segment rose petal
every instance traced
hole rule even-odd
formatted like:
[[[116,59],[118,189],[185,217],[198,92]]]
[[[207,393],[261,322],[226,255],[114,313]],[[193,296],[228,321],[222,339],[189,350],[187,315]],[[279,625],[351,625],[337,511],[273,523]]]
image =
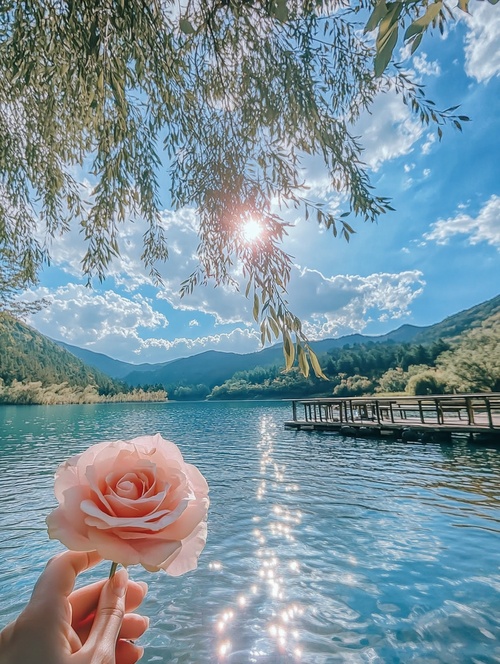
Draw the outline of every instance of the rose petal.
[[[66,490],[72,487],[82,485],[78,463],[79,456],[73,456],[64,463],[59,466],[55,474],[55,478],[54,491],[56,498],[60,504],[64,500],[63,495]]]
[[[135,517],[146,514],[152,514],[161,508],[162,503],[166,496],[166,491],[163,491],[152,498],[141,498],[135,501],[130,500],[111,495],[107,496],[107,500],[113,509],[113,513],[115,516],[126,517]]]
[[[133,451],[133,446],[131,446],[129,442],[118,440],[116,441],[104,442],[93,445],[81,453],[78,458],[78,467],[82,469],[84,473],[87,466],[93,466],[97,458],[99,458],[99,464],[104,464],[107,459],[113,462],[117,457],[119,453],[125,450]]]
[[[207,526],[206,522],[202,522],[186,539],[182,540],[182,555],[178,554],[173,561],[166,560],[159,566],[172,576],[179,576],[185,573],[196,569],[199,556],[206,543],[207,535]]]
[[[89,529],[89,540],[94,550],[98,551],[101,556],[105,559],[127,566],[141,563],[141,555],[130,543],[104,531],[95,529]]]
[[[208,498],[204,498],[197,501],[195,500],[190,503],[187,508],[181,516],[170,524],[165,530],[165,536],[175,539],[183,540],[197,527],[200,522],[204,520],[207,514],[209,503]]]
[[[94,550],[88,538],[85,534],[74,528],[75,524],[73,519],[69,519],[67,513],[63,507],[58,507],[47,516],[46,522],[50,539],[57,539],[69,549],[75,551],[89,551]]]
[[[49,529],[49,537],[53,539],[58,539],[70,549],[75,550],[93,550],[82,543],[87,539],[87,527],[84,520],[85,515],[81,511],[80,506],[83,501],[89,498],[91,492],[88,486],[83,485],[67,488],[62,497],[61,505],[48,516],[46,521]],[[74,541],[79,544],[74,546],[69,543]]]
[[[174,510],[163,510],[138,517],[115,517],[105,513],[91,500],[83,500],[80,507],[84,513],[88,515],[85,519],[85,523],[89,526],[93,526],[100,529],[123,528],[129,527],[134,528],[143,528],[151,532],[156,532],[165,528],[169,525],[177,520],[187,507],[189,502],[189,497],[178,502]]]
[[[169,559],[181,551],[181,542],[177,541],[166,541],[154,540],[150,538],[144,539],[123,541],[115,536],[96,530],[91,533],[91,543],[100,554],[105,558],[126,566],[134,564],[141,564],[151,571],[158,571],[162,562]]]
[[[195,493],[205,496],[208,494],[209,490],[208,484],[205,478],[202,474],[197,467],[191,464],[185,464],[185,470],[191,483],[193,489]]]
[[[143,436],[135,438],[130,441],[130,444],[142,449],[149,454],[157,452],[162,455],[164,459],[171,461],[175,460],[179,463],[184,463],[182,455],[178,447],[170,441],[163,439],[161,435],[158,433],[153,436]]]

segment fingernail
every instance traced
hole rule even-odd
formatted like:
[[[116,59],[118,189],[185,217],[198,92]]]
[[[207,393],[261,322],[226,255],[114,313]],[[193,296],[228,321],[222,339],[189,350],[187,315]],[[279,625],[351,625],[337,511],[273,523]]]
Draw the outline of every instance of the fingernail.
[[[111,580],[111,587],[116,596],[122,598],[125,594],[127,589],[128,583],[128,573],[126,569],[122,568],[114,574]]]
[[[146,595],[148,591],[148,585],[147,583],[142,581],[138,581],[137,583],[143,590],[145,594]]]

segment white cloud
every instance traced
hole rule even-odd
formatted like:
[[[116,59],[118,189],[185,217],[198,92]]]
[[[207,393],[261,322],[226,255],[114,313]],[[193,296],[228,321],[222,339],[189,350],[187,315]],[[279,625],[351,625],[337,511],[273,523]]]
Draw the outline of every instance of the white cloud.
[[[412,63],[415,69],[419,74],[427,76],[439,76],[441,73],[441,69],[439,63],[436,61],[428,61],[426,53],[423,52],[418,54],[413,57]]]
[[[212,349],[244,353],[259,350],[260,336],[257,330],[237,328],[231,331],[218,334],[210,334],[189,339],[184,337],[165,339],[163,330],[170,324],[165,316],[153,308],[153,302],[139,294],[125,297],[111,290],[99,292],[74,283],[51,290],[43,286],[24,295],[26,300],[45,298],[49,301],[49,306],[31,317],[28,322],[43,334],[51,338],[107,355],[113,358],[129,362],[160,362],[190,355]],[[199,322],[194,319],[189,322],[189,329],[199,326]],[[162,330],[161,334],[149,334]]]
[[[140,349],[142,342],[141,335],[146,330],[163,329],[169,325],[166,317],[152,308],[150,300],[140,295],[126,298],[111,290],[99,293],[80,285],[69,284],[51,291],[46,288],[39,288],[26,295],[35,299],[43,297],[49,301],[49,306],[31,317],[30,323],[48,337],[109,355],[116,358],[131,360],[134,352]]]
[[[427,134],[426,139],[422,146],[421,150],[422,154],[426,155],[430,153],[432,147],[436,141],[436,136],[434,133],[431,133]]]
[[[452,218],[438,221],[431,225],[431,230],[423,236],[428,241],[433,241],[439,244],[446,244],[451,237],[458,235],[466,235],[470,244],[474,245],[481,242],[485,242],[500,249],[500,196],[493,195],[479,212],[477,216],[473,217],[465,213],[460,213]]]
[[[465,17],[469,30],[465,39],[465,54],[466,58],[465,67],[466,73],[480,82],[486,82],[495,76],[500,76],[500,13],[497,7],[487,2],[477,2],[469,4],[471,13]]]
[[[361,136],[361,142],[365,149],[361,158],[376,172],[384,162],[409,153],[415,143],[422,136],[423,127],[411,114],[410,110],[403,102],[401,96],[390,90],[390,91],[379,94],[374,103],[370,113],[365,113],[356,124],[353,129],[353,134]]]
[[[234,287],[222,285],[215,288],[211,285],[199,285],[189,294],[181,298],[178,291],[178,282],[167,281],[158,291],[157,298],[166,301],[176,310],[202,313],[212,316],[216,325],[235,324],[241,323],[248,324],[252,322],[251,306],[243,293],[236,291]]]
[[[258,330],[247,325],[219,333],[204,330],[197,338],[183,336],[167,338],[164,331],[168,324],[167,318],[154,309],[154,302],[138,294],[128,297],[110,290],[100,293],[78,285],[71,284],[52,290],[42,287],[31,293],[32,298],[46,297],[51,301],[50,306],[32,317],[30,321],[38,330],[50,337],[129,362],[160,362],[198,353],[211,349],[244,353],[259,350],[260,336]],[[377,273],[368,276],[344,275],[326,277],[316,270],[295,267],[293,271],[292,284],[290,288],[290,308],[302,318],[305,333],[312,339],[316,339],[362,331],[371,320],[395,320],[407,315],[411,303],[421,291],[424,283],[419,271],[396,274]],[[192,318],[186,329],[195,330],[197,320]],[[248,304],[244,297],[234,293],[234,297]]]
[[[140,353],[140,362],[158,362],[160,357],[164,360],[168,352],[168,360],[188,356],[210,350],[214,350],[226,352],[245,353],[256,351],[260,349],[260,336],[256,330],[236,328],[230,332],[194,338],[177,338],[172,341],[158,338],[147,339],[142,342]]]
[[[365,277],[357,275],[341,275],[326,277],[317,270],[301,269],[299,278],[295,278],[290,293],[290,305],[293,311],[301,317],[306,334],[314,339],[343,335],[349,333],[362,331],[374,317],[380,321],[400,319],[409,313],[409,308],[414,299],[420,295],[425,284],[420,271],[408,271],[394,274],[384,273],[375,273]]]
[[[402,190],[407,190],[411,188],[415,183],[420,183],[429,178],[432,172],[430,168],[426,168],[422,170],[421,177],[415,174],[414,177],[407,177],[403,179],[402,186]],[[405,172],[409,172],[406,170],[405,168]]]

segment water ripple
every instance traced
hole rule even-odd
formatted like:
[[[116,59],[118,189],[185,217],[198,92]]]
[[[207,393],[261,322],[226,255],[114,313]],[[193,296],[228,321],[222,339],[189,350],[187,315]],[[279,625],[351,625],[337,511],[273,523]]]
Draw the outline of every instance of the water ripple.
[[[500,662],[500,552],[500,451],[468,444],[465,440],[449,445],[425,445],[383,440],[364,440],[284,430],[282,424],[289,415],[286,403],[232,403],[99,405],[47,407],[0,407],[0,522],[2,533],[0,564],[1,621],[3,625],[22,609],[47,558],[61,547],[47,539],[44,519],[55,505],[52,476],[59,462],[101,440],[130,437],[158,431],[179,444],[187,460],[198,465],[210,483],[209,538],[197,571],[178,579],[133,568],[132,577],[147,580],[151,589],[142,609],[151,619],[151,627],[143,639],[146,662],[294,664],[433,662]],[[104,576],[106,564],[88,573],[86,581]]]

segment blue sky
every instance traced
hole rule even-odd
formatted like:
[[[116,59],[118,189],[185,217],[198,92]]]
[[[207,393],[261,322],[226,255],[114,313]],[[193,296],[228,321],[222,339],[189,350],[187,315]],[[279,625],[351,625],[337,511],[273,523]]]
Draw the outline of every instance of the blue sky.
[[[310,340],[359,332],[373,335],[386,333],[404,323],[426,326],[497,295],[500,291],[500,9],[483,1],[470,3],[471,17],[464,17],[441,37],[437,33],[426,38],[413,58],[405,61],[440,109],[460,103],[460,113],[472,118],[461,133],[446,127],[441,144],[432,129],[422,127],[394,93],[379,96],[370,114],[363,115],[355,129],[365,146],[364,157],[379,195],[390,196],[396,211],[383,216],[376,225],[354,220],[355,234],[349,244],[320,230],[315,222],[292,213],[285,218],[294,225],[284,247],[294,258],[294,267],[288,292],[291,309],[300,316]],[[182,301],[178,295],[180,282],[192,272],[197,243],[195,210],[186,209],[175,212],[165,209],[163,216],[170,248],[170,259],[162,269],[164,287],[153,286],[140,262],[143,230],[139,222],[122,228],[122,258],[113,264],[106,282],[87,288],[79,266],[84,250],[77,230],[53,242],[51,265],[41,274],[41,283],[31,296],[45,296],[50,306],[27,321],[45,335],[129,362],[162,362],[212,349],[245,353],[260,349],[260,336],[252,318],[252,302],[226,288],[200,287]],[[343,200],[329,188],[327,176],[318,161],[307,162],[306,177],[313,194],[332,208],[342,210]]]

